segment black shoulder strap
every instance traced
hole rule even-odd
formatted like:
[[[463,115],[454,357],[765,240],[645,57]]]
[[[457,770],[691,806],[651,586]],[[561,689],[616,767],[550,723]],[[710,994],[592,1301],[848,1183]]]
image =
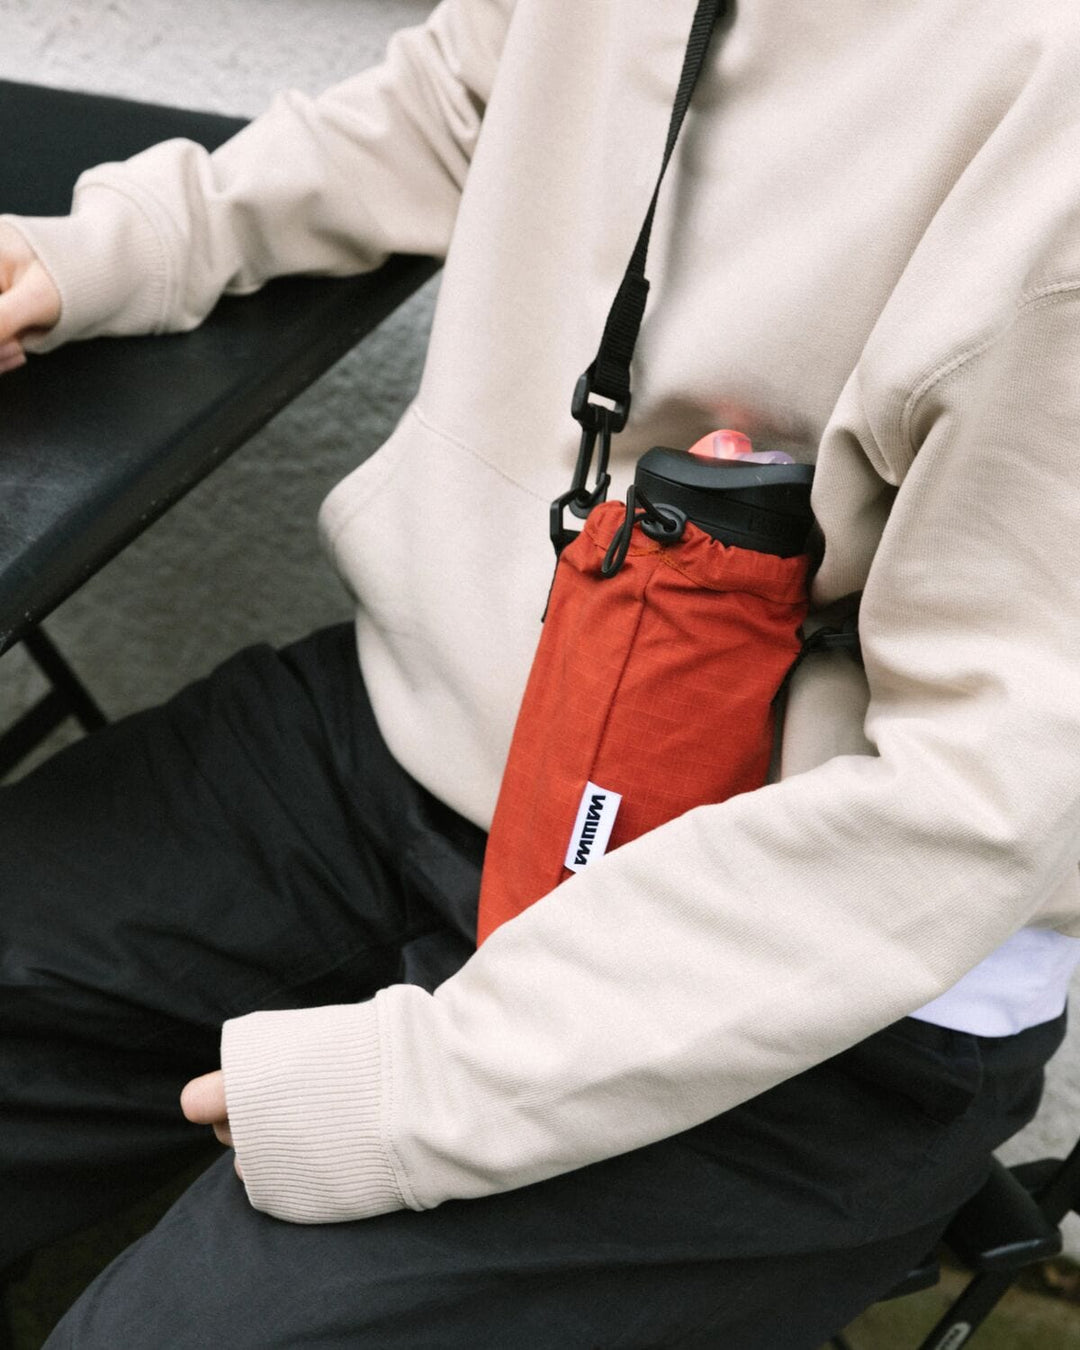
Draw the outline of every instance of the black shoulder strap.
[[[706,56],[713,30],[721,20],[727,21],[733,13],[734,0],[698,0],[673,106],[659,175],[628,265],[609,312],[596,357],[577,381],[572,402],[572,414],[582,427],[581,444],[571,488],[551,504],[551,536],[557,555],[575,534],[563,527],[563,510],[567,507],[582,520],[605,496],[611,479],[607,471],[611,436],[624,428],[631,403],[630,366],[645,308],[649,287],[645,272],[649,242],[661,186]],[[590,489],[586,485],[597,437],[601,443],[594,486]]]

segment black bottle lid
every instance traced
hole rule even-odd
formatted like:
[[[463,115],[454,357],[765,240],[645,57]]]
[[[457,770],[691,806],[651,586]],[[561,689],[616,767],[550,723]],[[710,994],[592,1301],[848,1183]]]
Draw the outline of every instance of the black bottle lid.
[[[814,467],[801,464],[765,464],[736,459],[713,459],[665,447],[653,447],[639,459],[634,484],[655,506],[672,505],[712,537],[726,544],[787,557],[805,553],[813,521],[810,498]]]

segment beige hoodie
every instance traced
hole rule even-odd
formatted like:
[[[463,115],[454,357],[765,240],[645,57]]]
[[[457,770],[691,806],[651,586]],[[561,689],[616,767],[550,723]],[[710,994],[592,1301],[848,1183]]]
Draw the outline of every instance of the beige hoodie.
[[[844,657],[807,661],[792,692],[780,782],[722,804],[702,807],[602,859],[503,928],[436,994],[394,986],[364,1005],[257,1014],[226,1024],[223,1051],[231,1118],[253,1204],[297,1222],[343,1219],[511,1188],[643,1144],[727,1109],[933,999],[1027,923],[1080,933],[1080,492],[1080,13],[1073,0],[828,1],[742,0],[734,31],[713,50],[664,190],[649,262],[653,289],[635,364],[634,415],[616,445],[616,492],[640,451],[733,423],[818,464],[814,505],[828,544],[813,596],[819,610],[860,589],[866,678]],[[223,289],[247,291],[280,271],[370,268],[391,249],[449,252],[428,362],[418,399],[386,446],[331,493],[320,520],[327,546],[357,598],[360,657],[384,735],[406,769],[477,823],[489,820],[551,573],[546,504],[568,483],[577,441],[569,394],[595,347],[657,169],[694,0],[445,0],[427,25],[395,39],[386,64],[314,100],[290,94],[216,155],[176,142],[83,178],[71,220],[20,222],[61,286],[64,316],[45,346],[92,333],[158,331],[197,324]]]

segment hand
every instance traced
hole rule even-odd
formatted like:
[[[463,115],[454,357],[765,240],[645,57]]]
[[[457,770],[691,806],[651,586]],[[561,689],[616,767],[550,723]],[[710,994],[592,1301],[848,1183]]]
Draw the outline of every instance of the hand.
[[[228,1147],[234,1147],[233,1140],[228,1120],[223,1073],[219,1070],[191,1080],[182,1091],[180,1101],[182,1111],[186,1118],[193,1123],[211,1125],[219,1142]],[[238,1176],[242,1179],[243,1173],[238,1159],[233,1163]]]
[[[18,230],[6,222],[0,221],[0,374],[21,367],[26,361],[22,343],[25,337],[50,329],[59,319],[61,304],[59,292],[45,268]]]

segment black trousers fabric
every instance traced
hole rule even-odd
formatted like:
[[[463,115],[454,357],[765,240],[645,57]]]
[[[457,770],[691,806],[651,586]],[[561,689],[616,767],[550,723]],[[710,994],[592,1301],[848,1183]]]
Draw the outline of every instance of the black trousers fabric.
[[[245,1011],[364,999],[385,983],[406,978],[434,987],[470,955],[484,835],[418,786],[394,761],[378,734],[358,672],[350,627],[325,630],[282,652],[250,648],[164,706],[97,732],[0,794],[0,1214],[0,1266],[125,1204],[206,1148],[206,1134],[183,1121],[176,1098],[186,1079],[217,1067],[220,1023]],[[724,1116],[635,1152],[505,1195],[339,1225],[292,1226],[252,1211],[226,1157],[212,1165],[157,1226],[94,1282],[54,1333],[50,1347],[413,1347],[721,1347],[725,1350],[812,1350],[923,1256],[955,1206],[981,1183],[990,1150],[1032,1117],[1063,1020],[992,1041],[907,1020]]]

